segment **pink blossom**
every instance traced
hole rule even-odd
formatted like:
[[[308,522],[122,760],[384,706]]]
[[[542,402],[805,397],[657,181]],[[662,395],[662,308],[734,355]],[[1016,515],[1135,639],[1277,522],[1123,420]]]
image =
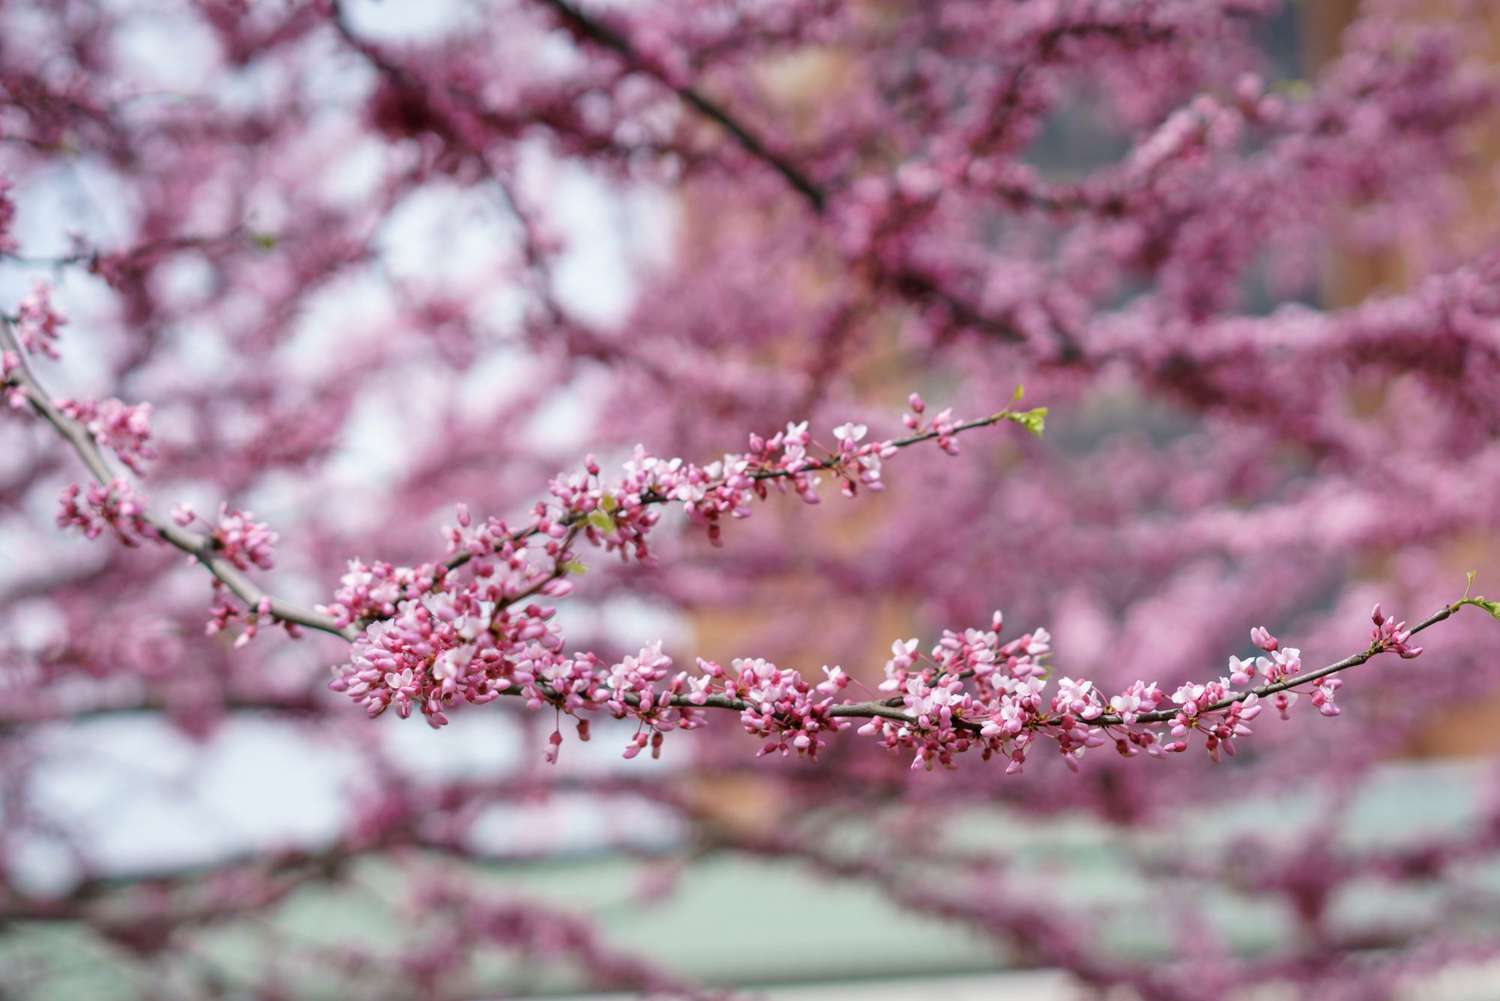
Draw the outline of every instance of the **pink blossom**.
[[[1423,651],[1423,647],[1409,644],[1411,634],[1404,621],[1398,622],[1383,615],[1380,606],[1377,602],[1372,611],[1371,616],[1374,626],[1372,633],[1373,643],[1380,648],[1394,650],[1401,658],[1410,659],[1419,656]]]
[[[227,504],[221,504],[218,520],[211,530],[210,534],[218,551],[235,566],[243,570],[253,565],[268,570],[273,567],[273,548],[279,536],[262,522],[255,521],[251,512],[230,509]]]
[[[1316,684],[1310,700],[1323,716],[1334,716],[1339,715],[1340,709],[1334,702],[1335,693],[1343,684],[1342,679],[1336,678],[1325,678]]]
[[[151,441],[151,405],[147,403],[128,405],[117,399],[110,398],[99,402],[65,400],[59,401],[59,407],[67,416],[84,425],[87,431],[101,444],[111,449],[130,470],[138,475],[144,474],[146,464],[158,455]]]
[[[56,520],[59,527],[76,527],[89,539],[95,539],[108,528],[122,544],[133,546],[155,534],[145,519],[145,500],[124,479],[116,479],[106,486],[91,482],[85,489],[73,483],[63,489],[59,499],[59,512]]]
[[[18,342],[26,351],[55,359],[59,358],[56,346],[61,329],[68,322],[50,301],[50,288],[45,282],[37,282],[30,293],[18,304],[15,331]]]

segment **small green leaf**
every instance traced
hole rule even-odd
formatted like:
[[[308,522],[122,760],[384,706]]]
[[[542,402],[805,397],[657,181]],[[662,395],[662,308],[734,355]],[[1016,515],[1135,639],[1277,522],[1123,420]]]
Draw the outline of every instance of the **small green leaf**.
[[[605,493],[601,496],[600,505],[605,512],[611,513],[618,508],[618,502],[614,495],[610,493]]]
[[[1038,407],[1031,410],[1017,413],[1013,415],[1013,420],[1021,425],[1039,437],[1044,433],[1045,418],[1049,409],[1045,407]]]
[[[276,234],[267,232],[265,233],[256,233],[252,235],[252,240],[261,251],[269,251],[275,249],[278,243],[278,239]]]
[[[596,509],[587,516],[587,523],[602,532],[608,533],[614,531],[616,526],[614,520],[605,510]]]
[[[1024,394],[1024,388],[1023,384],[1018,383],[1013,393],[1012,400],[1013,402],[1021,400]]]
[[[1467,595],[1451,607],[1454,611],[1466,605],[1482,609],[1498,621],[1500,621],[1500,601],[1487,600],[1483,596],[1469,597]]]
[[[583,576],[587,571],[587,566],[580,561],[575,559],[564,564],[564,570],[568,573],[577,576]]]

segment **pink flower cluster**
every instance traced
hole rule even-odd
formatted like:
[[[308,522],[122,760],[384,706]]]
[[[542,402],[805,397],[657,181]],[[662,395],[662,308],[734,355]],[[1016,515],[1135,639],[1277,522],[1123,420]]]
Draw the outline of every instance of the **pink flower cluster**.
[[[903,415],[903,423],[910,430],[916,432],[932,431],[936,436],[937,445],[947,454],[955,456],[959,454],[959,447],[953,436],[954,423],[951,409],[944,409],[929,420],[923,416],[926,409],[925,401],[918,393],[911,393],[908,399],[908,412]]]
[[[659,757],[665,733],[673,729],[691,729],[703,723],[692,706],[679,706],[678,702],[684,691],[689,691],[688,701],[701,694],[702,687],[690,691],[685,672],[679,672],[662,690],[655,687],[670,674],[672,660],[661,651],[661,643],[657,642],[611,666],[592,696],[616,718],[635,717],[640,725],[624,752],[626,759],[633,758],[649,745],[653,757]],[[551,754],[554,759],[560,738],[552,744]]]
[[[61,400],[58,404],[63,413],[82,424],[99,443],[111,449],[130,470],[138,475],[143,475],[146,464],[158,455],[151,441],[151,403],[128,405],[117,399],[112,398],[101,401],[88,401]]]
[[[920,659],[917,638],[894,642],[880,691],[898,693],[904,718],[874,717],[859,732],[876,738],[888,749],[914,751],[913,767],[931,767],[933,763],[951,765],[953,755],[980,746],[986,759],[998,751],[1012,756],[1012,770],[1019,769],[1033,735],[1031,726],[1045,711],[1041,696],[1044,685],[1042,660],[1050,651],[1050,637],[1046,630],[1038,630],[1001,645],[999,639],[1004,617],[997,611],[988,630],[970,629],[961,634],[946,630],[928,659]]]
[[[1249,686],[1258,674],[1269,684],[1280,683],[1301,671],[1300,649],[1281,647],[1278,640],[1263,627],[1257,627],[1251,630],[1252,643],[1264,650],[1269,656],[1259,656],[1253,659],[1230,658],[1229,684]],[[1299,695],[1292,691],[1280,691],[1275,694],[1273,703],[1282,719],[1289,719],[1289,712]],[[1325,715],[1337,715],[1338,711],[1332,703],[1333,693],[1329,692],[1322,700],[1316,703]]]
[[[356,623],[390,618],[396,614],[398,601],[407,596],[419,596],[433,589],[443,568],[429,564],[417,569],[398,567],[383,561],[367,564],[357,559],[348,561],[333,603],[317,606],[318,611],[331,616],[338,628],[344,628]]]
[[[848,480],[859,478],[859,464],[876,446],[859,447],[846,441],[856,425],[845,425],[833,431],[840,447],[822,461],[813,459],[807,422],[789,423],[785,430],[766,438],[752,433],[747,452],[726,454],[720,460],[701,466],[678,459],[665,459],[648,454],[640,447],[624,465],[625,476],[612,491],[600,489],[597,466],[590,459],[588,477],[553,481],[552,492],[562,507],[562,521],[584,520],[590,542],[649,563],[650,555],[644,536],[659,521],[659,514],[642,510],[653,503],[680,502],[691,521],[703,525],[712,544],[722,545],[722,519],[748,517],[750,501],[767,497],[766,481],[775,479],[782,490],[790,489],[808,503],[818,503],[816,470],[833,468]]]
[[[1008,773],[1019,770],[1038,735],[1051,738],[1070,767],[1089,749],[1112,741],[1122,757],[1144,752],[1154,756],[1185,751],[1194,732],[1202,734],[1209,757],[1235,753],[1235,739],[1252,733],[1248,724],[1262,713],[1261,696],[1270,695],[1284,719],[1298,695],[1292,688],[1302,668],[1299,650],[1285,647],[1262,626],[1251,631],[1252,641],[1267,653],[1253,659],[1229,658],[1229,675],[1211,682],[1181,684],[1168,699],[1157,684],[1137,681],[1120,693],[1106,698],[1092,682],[1062,677],[1049,700],[1041,660],[1049,650],[1047,633],[1042,629],[1000,646],[1001,615],[996,613],[990,631],[946,632],[925,663],[918,667],[916,639],[894,643],[882,690],[901,692],[902,719],[877,716],[861,729],[893,749],[915,750],[913,768],[950,763],[954,753],[978,747],[986,759],[997,753],[1009,757]],[[1372,616],[1376,624],[1376,641],[1366,656],[1388,650],[1420,654],[1420,648],[1407,647],[1403,623],[1391,627],[1377,607]],[[1311,701],[1323,716],[1339,715],[1334,699],[1343,680],[1326,675],[1313,679]],[[1259,676],[1262,687],[1249,688]]]
[[[879,491],[884,489],[880,479],[882,460],[894,454],[896,446],[888,441],[861,445],[869,429],[863,424],[845,423],[832,431],[838,443],[839,464],[836,468],[842,473],[841,489],[846,496],[854,497],[860,485],[871,491]]]
[[[1418,656],[1423,652],[1423,647],[1410,645],[1411,632],[1404,621],[1398,622],[1385,616],[1378,602],[1372,609],[1371,617],[1374,625],[1372,632],[1372,642],[1381,648],[1393,651],[1403,658],[1410,659]]]
[[[173,520],[184,527],[203,520],[215,550],[239,570],[248,570],[252,565],[268,571],[274,567],[273,550],[279,536],[264,523],[255,520],[252,512],[233,509],[221,503],[217,521],[210,523],[200,518],[187,504],[180,504],[173,510]]]
[[[227,630],[232,623],[239,623],[240,627],[233,644],[236,649],[245,647],[257,634],[261,625],[275,622],[270,598],[263,598],[254,606],[248,609],[240,608],[222,582],[216,580],[213,587],[214,599],[205,629],[205,635],[214,635]],[[295,637],[301,634],[295,623],[283,622],[283,626],[289,635]]]
[[[404,601],[397,616],[369,627],[354,643],[349,666],[338,671],[330,687],[360,702],[372,718],[394,705],[398,714],[404,718],[418,707],[435,728],[447,722],[443,706],[457,697],[474,704],[489,702],[525,676],[535,681],[534,669],[549,630],[541,614],[523,626],[512,615],[483,629],[464,612],[464,602],[473,598],[467,594],[429,606],[414,600]],[[502,653],[502,637],[513,642]],[[524,632],[530,639],[518,640]],[[505,652],[514,658],[506,662]]]
[[[111,530],[121,543],[132,547],[155,533],[145,520],[145,501],[126,480],[117,478],[106,486],[91,482],[86,489],[74,483],[66,486],[59,497],[60,509],[56,520],[60,528],[78,528],[89,539],[97,538],[106,529]]]
[[[813,687],[797,671],[779,667],[763,659],[737,659],[732,662],[733,673],[726,672],[714,662],[699,660],[702,677],[690,683],[700,685],[693,698],[705,703],[710,693],[722,692],[732,705],[742,705],[740,720],[748,734],[765,739],[756,756],[778,751],[783,755],[794,753],[812,758],[826,745],[828,734],[850,725],[831,716],[835,694],[849,683],[841,669],[825,667],[826,680]]]
[[[66,324],[66,320],[50,301],[50,288],[44,283],[38,282],[30,293],[18,305],[15,329],[18,341],[26,351],[55,359],[59,357],[55,345],[59,338],[61,328]]]

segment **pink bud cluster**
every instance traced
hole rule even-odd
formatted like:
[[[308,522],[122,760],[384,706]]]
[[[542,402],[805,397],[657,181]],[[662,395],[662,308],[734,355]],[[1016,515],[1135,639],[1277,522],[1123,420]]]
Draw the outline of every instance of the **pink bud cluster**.
[[[85,489],[76,484],[66,486],[59,497],[60,509],[56,520],[60,528],[78,528],[88,539],[95,539],[108,528],[124,545],[133,546],[155,534],[145,519],[145,501],[126,480],[117,478],[106,486],[93,482]]]
[[[233,509],[226,504],[221,504],[217,520],[211,523],[205,522],[208,534],[216,551],[238,569],[247,571],[252,565],[268,571],[274,567],[273,549],[279,536],[264,523],[255,520],[252,512]],[[187,504],[180,504],[173,510],[173,521],[185,527],[202,520]]]
[[[1004,617],[996,612],[989,630],[968,629],[962,634],[946,631],[928,659],[919,663],[918,640],[913,638],[893,643],[880,690],[897,693],[906,718],[895,720],[876,716],[859,733],[875,737],[888,749],[914,751],[913,767],[931,767],[934,762],[950,766],[953,755],[982,745],[985,759],[1012,740],[1013,767],[1018,769],[1032,736],[1028,724],[1042,712],[1043,659],[1050,650],[1050,635],[1041,629],[1002,645],[998,640]]]
[[[50,301],[50,288],[44,283],[38,282],[30,293],[18,305],[15,327],[17,340],[26,351],[55,359],[59,357],[55,345],[59,338],[61,328],[66,324],[66,320]]]
[[[1251,685],[1258,673],[1269,684],[1281,683],[1303,669],[1298,648],[1283,648],[1277,639],[1263,627],[1255,627],[1251,632],[1251,641],[1269,654],[1250,659],[1230,658],[1228,683],[1241,686]],[[1282,719],[1289,719],[1289,712],[1299,695],[1292,691],[1280,691],[1275,694],[1273,703]],[[1337,715],[1338,711],[1332,704],[1332,692],[1323,701],[1316,703],[1325,715]]]
[[[1395,652],[1403,658],[1410,659],[1419,656],[1423,651],[1423,647],[1410,645],[1411,632],[1404,621],[1398,622],[1384,615],[1378,602],[1372,609],[1371,617],[1374,627],[1372,631],[1372,640],[1375,645]]]
[[[277,622],[273,614],[271,599],[264,597],[248,609],[239,607],[223,583],[216,580],[214,584],[214,599],[205,631],[206,635],[214,635],[228,630],[231,624],[238,623],[239,627],[233,645],[237,649],[246,646],[258,633],[261,625]],[[295,638],[301,635],[301,629],[295,624],[284,620],[280,622],[287,634]]]
[[[58,404],[63,413],[82,424],[99,443],[111,449],[130,470],[138,475],[143,475],[146,464],[158,455],[151,441],[151,405],[147,403],[128,405],[117,399],[111,398],[101,401],[60,400]]]
[[[918,393],[911,393],[908,399],[908,412],[903,415],[903,423],[910,430],[916,432],[935,432],[938,446],[947,454],[957,456],[960,448],[954,438],[956,423],[953,418],[951,409],[944,409],[929,420],[923,417],[926,407],[924,399]]]
[[[721,690],[733,704],[743,704],[740,719],[747,733],[765,739],[756,756],[777,752],[783,755],[794,753],[812,758],[826,745],[829,734],[850,725],[831,716],[835,693],[847,686],[848,680],[840,668],[823,668],[827,679],[815,686],[808,683],[796,670],[781,668],[763,659],[734,659],[732,675],[714,663],[699,660],[706,689],[695,693],[696,698],[706,701],[709,690]]]
[[[316,606],[317,611],[329,615],[340,629],[354,624],[390,618],[397,613],[397,604],[404,597],[417,597],[439,589],[447,569],[443,565],[425,564],[416,568],[398,567],[382,560],[369,564],[356,559],[348,562],[332,603]]]

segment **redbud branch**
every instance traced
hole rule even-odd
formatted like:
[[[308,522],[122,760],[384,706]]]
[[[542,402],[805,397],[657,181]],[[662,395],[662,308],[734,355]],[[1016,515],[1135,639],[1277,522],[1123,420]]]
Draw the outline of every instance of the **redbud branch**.
[[[1265,697],[1302,686],[1362,664],[1390,648],[1377,643],[1364,650],[1311,671],[1233,695],[1199,709],[1199,716],[1220,712],[1253,695]],[[827,711],[828,717],[852,719],[885,718],[919,728],[918,718],[902,710],[899,699],[843,703],[832,706]],[[725,693],[717,693],[697,701],[686,695],[659,696],[653,706],[660,709],[717,709],[741,712],[755,707],[744,699]],[[1409,633],[1414,635],[1450,617],[1463,607],[1464,601],[1444,607],[1410,628]],[[1180,707],[1136,714],[1131,723],[1146,724],[1170,721],[1180,715]],[[1116,714],[1106,714],[1087,721],[1089,726],[1103,727],[1126,725],[1126,721]],[[952,724],[957,728],[978,734],[983,725],[976,721],[955,717]],[[561,696],[546,685],[536,685],[545,699],[561,704]],[[1057,717],[1046,717],[1028,723],[1028,728],[1037,729],[1057,722]],[[619,700],[633,707],[640,706],[640,698],[632,693],[624,693]],[[500,694],[524,697],[526,691],[511,689]]]
[[[791,161],[770,149],[767,143],[725,108],[690,85],[673,82],[648,60],[642,58],[627,38],[603,22],[588,15],[568,0],[537,0],[554,10],[565,26],[601,46],[619,54],[630,67],[651,76],[674,92],[683,102],[724,130],[749,154],[770,166],[819,214],[823,211],[827,198],[825,191]]]
[[[353,643],[368,621],[341,627],[329,616],[270,596],[216,551],[214,539],[191,531],[146,510],[142,517],[160,538],[195,559],[251,609],[268,604],[272,618],[329,633]],[[7,320],[0,320],[0,346],[22,359],[10,377],[30,404],[70,445],[98,484],[108,486],[117,478],[88,428],[64,414],[32,373]],[[1364,663],[1389,648],[1378,641],[1366,649],[1317,669],[1227,697],[1199,710],[1205,715],[1222,711],[1252,696],[1263,697],[1293,689]],[[884,718],[919,727],[918,719],[904,711],[898,698],[832,705],[826,714],[832,718]],[[1025,424],[1027,416],[1008,409],[942,430],[930,429],[889,442],[897,450],[942,437],[1009,421]],[[674,695],[656,703],[657,708],[718,709],[742,712],[754,707],[735,695],[719,693],[705,696]],[[1104,714],[1089,721],[1090,725],[1102,727],[1166,722],[1180,714],[1174,707],[1137,714],[1128,721],[1117,714]],[[746,475],[761,481],[841,468],[844,457],[836,454],[807,464],[801,470],[757,470]],[[562,548],[553,573],[506,604],[538,593],[547,582],[559,576],[569,544],[586,515],[576,511],[562,520],[571,530]],[[1453,615],[1465,602],[1447,605],[1409,629],[1414,635]],[[463,550],[450,556],[443,565],[452,571],[470,561],[472,554]],[[956,717],[953,725],[973,733],[981,730],[981,723]],[[662,504],[672,499],[663,494],[649,492],[642,495],[643,504]],[[560,705],[563,698],[546,685],[535,687],[544,698]],[[519,543],[539,533],[534,526],[513,534],[511,540]],[[624,693],[622,702],[639,707],[639,696]],[[1054,721],[1045,719],[1032,722],[1034,728]],[[518,696],[524,693],[514,688],[505,694]]]
[[[1199,710],[1200,714],[1216,713],[1243,701],[1251,695],[1263,697],[1287,691],[1362,664],[1379,654],[1390,649],[1377,641],[1364,650],[1309,672],[1292,675],[1278,682],[1268,684],[1224,698]],[[1461,601],[1444,607],[1409,629],[1410,634],[1416,634],[1451,616],[1464,605]],[[1177,708],[1140,713],[1133,718],[1135,723],[1150,723],[1171,720],[1179,714]],[[1106,726],[1124,724],[1120,716],[1111,714],[1098,717],[1092,723]]]
[[[213,539],[185,528],[146,509],[141,516],[159,538],[195,559],[252,610],[269,604],[270,618],[324,632],[353,643],[369,620],[341,627],[331,616],[267,594],[246,575],[218,553]],[[13,353],[21,361],[8,379],[18,386],[31,406],[67,441],[94,479],[106,488],[118,478],[88,428],[63,413],[32,372],[6,318],[0,320],[0,347]],[[896,449],[1008,421],[1026,424],[1026,416],[1007,409],[983,418],[964,422],[947,429],[922,431],[889,443]],[[799,473],[825,471],[839,467],[843,457],[833,456],[807,464]],[[787,479],[796,474],[785,470],[765,470],[748,473],[753,480]],[[469,562],[473,554],[460,550],[442,563],[450,571]],[[650,493],[642,496],[643,504],[662,504],[672,499],[664,494]],[[518,543],[537,535],[540,530],[534,527],[512,534],[511,541]],[[587,516],[574,513],[561,522],[574,530]],[[541,582],[512,601],[535,594],[547,581]]]
[[[351,642],[359,633],[352,627],[340,628],[331,617],[267,594],[234,565],[218,554],[213,539],[189,530],[146,510],[141,517],[162,540],[192,557],[252,610],[267,602],[274,619],[337,635]],[[22,361],[9,378],[19,387],[34,410],[67,441],[94,479],[102,486],[108,486],[117,478],[90,432],[83,426],[63,413],[27,366],[8,319],[0,320],[0,348],[13,352]]]
[[[892,440],[889,444],[898,450],[946,435],[954,435],[1008,421],[1025,425],[1025,416],[1008,408],[991,415],[957,424],[942,432],[930,430]],[[746,474],[750,479],[761,481],[784,479],[809,472],[827,471],[840,466],[843,459],[839,455],[811,462],[796,472],[781,469],[752,471]],[[452,554],[440,564],[450,571],[469,563],[474,554],[465,550]],[[649,492],[641,494],[641,504],[654,505],[668,503],[673,499],[661,493]],[[532,527],[512,533],[509,538],[514,543],[520,543],[539,534],[542,529]],[[587,519],[587,514],[573,513],[560,519],[560,524],[571,527]]]
[[[145,510],[142,518],[162,540],[192,557],[250,608],[269,607],[271,618],[326,632],[352,643],[369,623],[363,621],[340,627],[330,616],[269,596],[219,553],[212,537],[198,534]],[[9,377],[37,412],[66,440],[100,486],[109,486],[116,478],[96,440],[86,427],[63,413],[32,373],[7,319],[0,319],[0,346],[21,360]],[[1314,670],[1226,697],[1199,710],[1200,715],[1221,712],[1252,696],[1265,697],[1306,685],[1361,664],[1390,648],[1378,639],[1366,649]],[[826,712],[829,718],[883,718],[920,728],[919,718],[903,710],[901,700],[894,698],[831,705]],[[940,430],[928,429],[888,443],[897,449],[1007,421],[1026,424],[1029,415],[1007,410]],[[722,692],[717,694],[673,695],[656,702],[654,708],[748,710],[755,708],[737,695]],[[505,604],[531,596],[563,573],[570,545],[587,514],[574,511],[562,520],[570,530],[558,553],[553,572]],[[1088,721],[1091,726],[1104,727],[1162,723],[1180,716],[1179,708],[1165,708],[1134,715],[1128,720],[1118,714],[1105,714]],[[746,475],[758,481],[788,478],[805,473],[840,469],[845,457],[835,454],[795,470],[776,469],[752,471]],[[1460,601],[1442,608],[1410,629],[1414,635],[1453,615],[1466,602]],[[531,690],[561,708],[566,700],[547,685],[539,685]],[[473,555],[463,550],[450,556],[444,565],[451,570],[468,562]],[[969,732],[980,732],[982,723],[955,716],[952,725]],[[645,504],[662,504],[672,499],[664,494],[648,492],[640,496]],[[522,542],[541,531],[533,526],[510,536],[513,542]],[[621,702],[639,708],[640,697],[622,692]],[[1027,724],[1033,730],[1058,721],[1044,717]],[[520,696],[524,691],[513,688],[505,694]]]

